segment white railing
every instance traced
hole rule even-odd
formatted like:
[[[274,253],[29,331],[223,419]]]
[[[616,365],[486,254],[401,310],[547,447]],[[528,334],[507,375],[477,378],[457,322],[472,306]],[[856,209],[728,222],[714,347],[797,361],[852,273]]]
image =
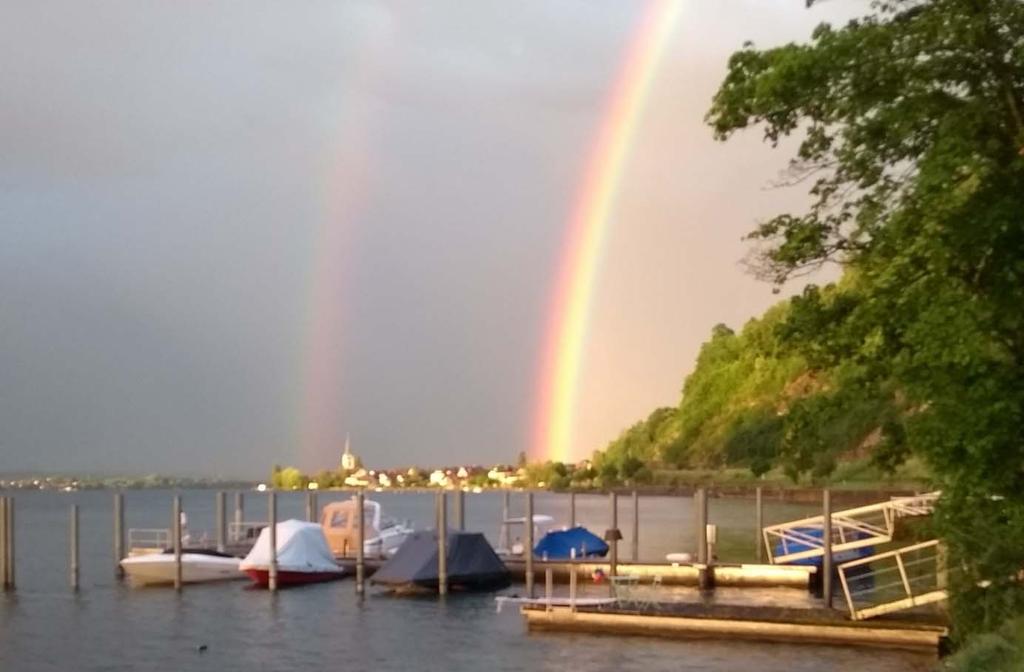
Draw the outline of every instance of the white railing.
[[[938,540],[933,540],[843,563],[837,567],[839,578],[852,620],[862,620],[876,616],[941,601],[947,599],[945,558]]]
[[[832,514],[832,548],[833,554],[892,541],[897,519],[930,514],[940,493],[934,492],[929,494],[893,498],[889,501],[839,511]],[[819,515],[763,528],[762,535],[769,559],[772,564],[784,564],[823,555],[824,516]]]

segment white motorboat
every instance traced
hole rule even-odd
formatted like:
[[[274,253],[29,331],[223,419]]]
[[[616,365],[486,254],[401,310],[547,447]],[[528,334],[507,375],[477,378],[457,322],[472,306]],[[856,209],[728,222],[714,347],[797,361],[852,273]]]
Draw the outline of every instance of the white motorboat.
[[[525,534],[525,525],[527,520],[525,516],[503,519],[499,533],[499,547],[494,550],[501,557],[522,556],[526,547],[518,535]],[[554,526],[555,521],[552,516],[544,514],[534,514],[532,518],[533,526],[533,540],[539,540]],[[509,538],[513,533],[515,537],[510,545]],[[522,525],[523,531],[519,530]]]
[[[245,578],[245,574],[239,568],[240,558],[210,550],[189,549],[181,553],[182,583],[195,583],[234,580]],[[176,563],[173,551],[165,551],[160,553],[151,553],[136,555],[123,559],[120,564],[131,583],[138,586],[149,585],[174,584],[176,572]]]
[[[392,556],[413,531],[412,527],[382,515],[381,503],[371,500],[364,500],[363,524],[364,528],[363,546],[365,556],[384,558]],[[349,500],[327,504],[323,509],[321,517],[321,525],[331,550],[337,556],[345,556],[354,554],[359,534],[360,521],[358,519],[356,498]]]

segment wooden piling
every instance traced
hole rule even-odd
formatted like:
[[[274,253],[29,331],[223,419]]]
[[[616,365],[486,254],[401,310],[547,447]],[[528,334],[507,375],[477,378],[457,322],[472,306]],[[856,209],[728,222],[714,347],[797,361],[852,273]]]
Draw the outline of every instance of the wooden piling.
[[[552,607],[553,593],[553,571],[550,566],[545,569],[545,597],[547,604],[547,609],[550,611]]]
[[[358,531],[356,547],[356,593],[361,596],[364,594],[365,586],[365,516],[364,512],[365,506],[365,497],[364,490],[360,488],[356,496]]]
[[[270,561],[268,571],[268,587],[270,591],[276,591],[278,586],[277,535],[276,529],[277,517],[276,492],[272,490],[268,494],[268,505],[270,554]]]
[[[444,596],[448,593],[447,578],[447,495],[442,489],[438,494],[437,499],[437,523],[438,545],[438,595]]]
[[[115,576],[118,578],[123,578],[124,572],[121,562],[125,556],[125,532],[124,495],[120,492],[116,492],[113,497],[113,552],[115,567]]]
[[[235,535],[241,535],[241,526],[244,520],[244,493],[240,491],[235,492],[234,513]],[[238,539],[232,539],[229,533],[229,540],[233,541],[238,541]]]
[[[8,588],[12,590],[16,588],[16,543],[15,502],[15,498],[11,496],[7,498],[6,515],[6,566],[7,584]]]
[[[612,576],[618,576],[618,539],[621,535],[618,529],[618,507],[617,492],[610,492],[611,524],[607,535],[610,548],[609,559],[610,571]]]
[[[182,572],[182,530],[181,519],[182,505],[180,495],[175,495],[173,499],[172,510],[172,540],[175,564],[174,587],[177,590],[181,590],[183,581]]]
[[[456,508],[456,528],[461,531],[465,531],[465,490],[459,489],[455,500]]]
[[[830,489],[824,488],[822,494],[823,520],[822,542],[823,540],[822,587],[825,608],[832,608],[833,604],[832,585],[833,581],[832,534],[832,514]]]
[[[6,547],[7,543],[6,526],[6,510],[7,496],[0,496],[0,590],[7,590],[7,569],[6,565],[7,557]]]
[[[524,538],[523,551],[525,563],[525,588],[527,597],[532,599],[534,596],[534,582],[533,549],[534,545],[533,538],[533,518],[534,504],[532,492],[526,492],[526,509],[524,521]]]
[[[640,523],[639,508],[639,495],[637,490],[633,490],[632,494],[633,512],[633,521],[632,538],[631,542],[632,546],[632,561],[635,563],[639,561],[639,527]]]
[[[313,516],[310,520],[310,522],[318,523],[320,519],[320,508],[318,502],[318,492],[314,490],[309,492],[312,503]]]
[[[574,612],[576,608],[577,588],[577,583],[578,579],[577,574],[576,567],[570,564],[569,567],[570,572],[569,579],[569,589],[570,609]]]
[[[305,518],[307,522],[316,522],[314,516],[314,508],[312,495],[313,495],[312,491],[307,490],[305,494]]]
[[[79,587],[79,508],[77,504],[70,505],[69,518],[69,582],[72,589],[77,591]]]
[[[569,496],[569,527],[572,528],[576,527],[576,495],[575,491],[570,491]]]
[[[218,491],[215,498],[216,508],[216,536],[217,552],[224,553],[227,545],[226,526],[226,493],[223,491]]]
[[[510,494],[506,489],[502,494],[502,516],[499,539],[499,546],[506,551],[510,550],[510,546],[507,522],[509,515]]]
[[[765,550],[763,538],[764,519],[763,512],[763,490],[761,486],[755,488],[755,527],[756,559],[759,564],[765,563]]]
[[[714,587],[714,576],[712,567],[713,559],[709,557],[708,548],[708,509],[707,492],[706,488],[699,488],[695,494],[697,515],[696,521],[697,533],[697,561],[702,567],[699,572],[698,581],[701,590],[707,590]]]

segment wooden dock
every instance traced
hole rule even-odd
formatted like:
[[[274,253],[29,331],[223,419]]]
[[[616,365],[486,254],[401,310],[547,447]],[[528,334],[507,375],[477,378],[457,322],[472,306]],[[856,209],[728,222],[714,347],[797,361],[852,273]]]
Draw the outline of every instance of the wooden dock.
[[[940,618],[929,615],[907,615],[900,619],[879,619],[868,621],[851,621],[838,611],[823,609],[805,609],[768,606],[751,606],[680,603],[646,605],[641,609],[618,603],[613,605],[568,607],[533,604],[521,607],[528,630],[650,636],[683,639],[700,638],[861,646],[938,653],[940,643],[948,634],[948,628]]]

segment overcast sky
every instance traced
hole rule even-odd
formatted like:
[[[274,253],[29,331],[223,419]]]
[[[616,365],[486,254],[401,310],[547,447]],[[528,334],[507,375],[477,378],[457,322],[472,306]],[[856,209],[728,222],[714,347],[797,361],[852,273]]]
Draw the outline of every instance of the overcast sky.
[[[367,464],[382,465],[511,461],[530,441],[542,338],[563,235],[587,156],[643,3],[611,0],[340,2],[35,0],[6,5],[0,23],[0,472],[29,470],[262,476],[274,462],[316,469],[335,465],[346,433]],[[762,46],[805,37],[825,15],[797,0],[685,0],[685,7],[661,65],[631,151],[597,285],[578,402],[577,453],[590,453],[658,405],[674,404],[700,344],[718,321],[738,326],[779,298],[740,266],[747,247],[740,239],[756,220],[802,203],[800,194],[768,189],[787,158],[764,147],[756,133],[717,145],[702,120],[729,53],[750,38]]]

